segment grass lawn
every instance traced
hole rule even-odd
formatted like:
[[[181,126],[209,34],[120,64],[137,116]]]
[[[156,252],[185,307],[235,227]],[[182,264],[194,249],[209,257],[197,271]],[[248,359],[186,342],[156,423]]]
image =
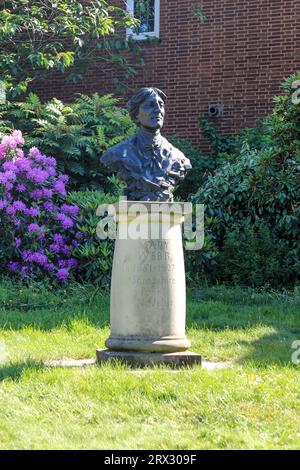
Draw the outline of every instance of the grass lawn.
[[[174,371],[163,368],[134,370],[118,365],[92,366],[81,369],[46,368],[43,361],[67,358],[93,358],[97,347],[104,347],[104,340],[109,336],[109,296],[91,286],[74,285],[54,293],[35,286],[29,289],[18,288],[4,281],[0,285],[0,417],[0,449],[209,449],[268,448],[294,449],[300,447],[300,366],[291,363],[292,343],[300,338],[300,296],[262,293],[242,289],[208,288],[188,292],[188,335],[192,342],[192,350],[201,353],[206,360],[233,362],[230,369],[203,370],[199,367]]]

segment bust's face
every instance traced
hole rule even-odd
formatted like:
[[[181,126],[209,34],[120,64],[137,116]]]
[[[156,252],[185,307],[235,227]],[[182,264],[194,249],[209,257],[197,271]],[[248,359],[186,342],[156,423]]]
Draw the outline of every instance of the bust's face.
[[[137,115],[137,118],[141,126],[152,130],[159,129],[163,127],[165,111],[165,106],[164,102],[157,93],[153,96],[149,96],[141,103],[139,107],[139,111]]]

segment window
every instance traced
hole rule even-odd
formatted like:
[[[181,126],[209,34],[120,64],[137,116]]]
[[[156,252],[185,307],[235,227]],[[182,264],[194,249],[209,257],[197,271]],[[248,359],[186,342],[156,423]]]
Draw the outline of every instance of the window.
[[[127,10],[136,18],[140,20],[140,26],[136,29],[127,29],[126,34],[127,38],[132,37],[133,39],[140,40],[145,39],[149,37],[159,37],[159,20],[160,0],[127,0]]]

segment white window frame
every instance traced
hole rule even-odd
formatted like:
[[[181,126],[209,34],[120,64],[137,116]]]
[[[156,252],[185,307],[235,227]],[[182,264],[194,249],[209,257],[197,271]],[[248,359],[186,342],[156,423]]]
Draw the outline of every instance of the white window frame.
[[[155,0],[154,9],[155,7],[154,26],[154,32],[148,32],[144,33],[136,34],[129,28],[126,29],[126,38],[130,38],[136,40],[144,40],[148,38],[159,38],[160,30],[160,0]],[[126,4],[127,8],[127,10],[133,17],[134,15],[134,4],[135,0],[127,0]]]

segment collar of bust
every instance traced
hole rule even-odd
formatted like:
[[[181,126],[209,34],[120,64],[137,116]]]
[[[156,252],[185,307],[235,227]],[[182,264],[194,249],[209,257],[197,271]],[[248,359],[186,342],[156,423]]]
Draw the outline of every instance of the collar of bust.
[[[162,143],[162,137],[159,129],[154,133],[145,129],[141,127],[138,131],[137,134],[138,139],[140,144],[143,148],[157,148],[161,147]]]

